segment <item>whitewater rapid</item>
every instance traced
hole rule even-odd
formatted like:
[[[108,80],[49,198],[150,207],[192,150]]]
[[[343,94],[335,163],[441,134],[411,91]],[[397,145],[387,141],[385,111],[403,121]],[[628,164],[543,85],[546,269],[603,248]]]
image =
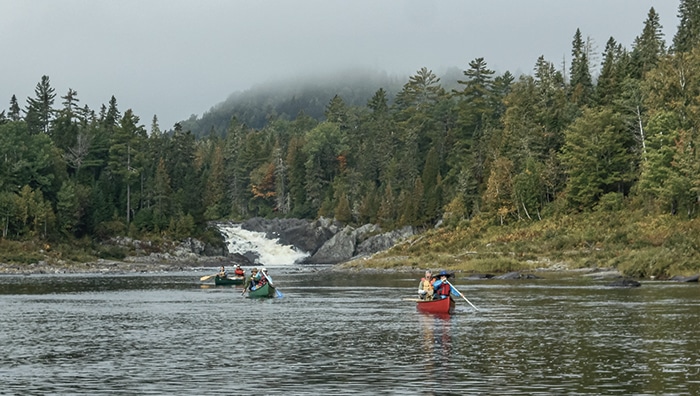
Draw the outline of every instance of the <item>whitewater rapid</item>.
[[[278,239],[267,239],[265,233],[250,231],[243,229],[240,224],[222,224],[217,227],[225,237],[229,253],[236,253],[250,257],[250,255],[245,254],[249,252],[259,257],[255,260],[255,265],[292,265],[300,261],[309,256],[306,252],[299,251],[292,246],[280,244]]]

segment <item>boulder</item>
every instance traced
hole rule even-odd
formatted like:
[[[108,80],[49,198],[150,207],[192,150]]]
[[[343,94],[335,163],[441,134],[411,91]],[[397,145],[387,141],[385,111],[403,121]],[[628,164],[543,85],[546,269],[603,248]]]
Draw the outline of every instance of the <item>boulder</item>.
[[[358,257],[370,255],[390,248],[400,241],[412,236],[415,232],[413,228],[408,226],[401,229],[392,231],[385,233],[369,236],[357,246],[357,250],[354,255]],[[379,230],[378,226],[372,231],[375,232]]]
[[[696,275],[692,276],[687,276],[689,277],[681,276],[674,276],[669,279],[669,280],[679,282],[698,282],[700,275]]]
[[[606,285],[606,286],[611,287],[618,287],[627,288],[640,287],[641,285],[639,282],[632,279],[626,278],[621,278],[611,283]]]
[[[510,272],[502,275],[496,276],[492,279],[504,280],[508,280],[521,279],[521,273],[516,271],[512,272]]]
[[[248,220],[241,224],[242,228],[249,231],[264,232],[267,239],[278,239],[280,244],[292,246],[301,251],[313,254],[337,233],[340,228],[340,223],[325,218],[321,218],[312,222],[302,219],[267,219],[256,217]]]
[[[346,226],[343,230],[337,233],[329,240],[325,243],[310,257],[304,262],[314,264],[334,264],[346,261],[352,258],[355,251],[357,236],[356,230],[349,226]]]

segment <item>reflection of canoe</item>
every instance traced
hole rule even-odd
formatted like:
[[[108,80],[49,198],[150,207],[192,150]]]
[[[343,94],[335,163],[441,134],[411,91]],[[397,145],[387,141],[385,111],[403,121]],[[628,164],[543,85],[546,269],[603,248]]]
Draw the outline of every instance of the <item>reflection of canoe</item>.
[[[454,300],[450,297],[446,298],[429,301],[421,301],[417,302],[417,310],[423,312],[427,313],[440,314],[445,314],[452,313],[454,310],[455,304]]]
[[[268,283],[255,290],[249,291],[249,297],[271,297],[275,296],[275,288]]]
[[[244,277],[237,277],[231,278],[225,277],[221,277],[217,275],[215,278],[215,285],[240,285],[244,283],[245,279]]]

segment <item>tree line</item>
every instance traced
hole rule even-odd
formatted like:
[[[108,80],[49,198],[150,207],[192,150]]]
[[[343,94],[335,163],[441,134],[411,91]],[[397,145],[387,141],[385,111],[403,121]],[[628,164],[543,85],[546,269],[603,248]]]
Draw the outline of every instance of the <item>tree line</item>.
[[[47,238],[108,238],[116,235],[185,237],[203,232],[207,220],[248,218],[253,216],[311,218],[327,216],[348,224],[376,223],[387,229],[405,226],[461,225],[478,215],[496,224],[538,220],[559,213],[636,209],[696,218],[700,188],[698,151],[700,111],[700,0],[683,0],[679,7],[680,23],[671,46],[667,49],[657,14],[652,7],[630,50],[610,37],[605,46],[598,76],[591,76],[592,43],[577,29],[573,35],[570,64],[560,69],[542,56],[536,60],[533,74],[516,77],[507,71],[497,76],[482,57],[470,61],[456,87],[448,90],[427,66],[417,70],[394,96],[379,87],[365,105],[348,105],[339,93],[330,100],[321,119],[300,112],[294,119],[270,117],[263,127],[253,128],[233,117],[224,135],[214,134],[198,138],[177,123],[171,131],[162,132],[155,115],[148,130],[132,110],[121,112],[114,97],[97,111],[79,105],[78,93],[70,88],[58,105],[48,76],[43,76],[23,109],[13,95],[8,109],[0,113],[0,211],[3,239]]]

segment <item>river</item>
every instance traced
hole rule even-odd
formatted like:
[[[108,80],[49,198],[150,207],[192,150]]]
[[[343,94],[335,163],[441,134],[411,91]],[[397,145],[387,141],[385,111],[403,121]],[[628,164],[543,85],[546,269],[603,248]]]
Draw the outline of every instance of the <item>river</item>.
[[[372,394],[420,395],[469,394],[550,395],[574,394],[627,395],[700,395],[700,288],[697,283],[644,282],[638,289],[606,288],[606,282],[579,277],[560,276],[546,279],[509,281],[456,279],[454,283],[480,311],[458,298],[456,313],[447,318],[416,313],[415,304],[401,299],[415,296],[419,274],[345,274],[295,266],[268,267],[284,298],[254,300],[241,296],[241,286],[216,287],[199,281],[205,270],[161,274],[0,276],[0,394],[164,394],[203,395],[228,394],[333,395]]]

